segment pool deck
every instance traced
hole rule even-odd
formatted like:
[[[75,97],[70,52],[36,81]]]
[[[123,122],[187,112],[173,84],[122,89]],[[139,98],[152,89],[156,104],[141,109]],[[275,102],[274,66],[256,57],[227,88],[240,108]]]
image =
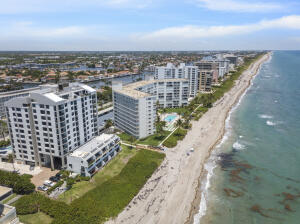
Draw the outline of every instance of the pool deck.
[[[161,114],[161,120],[166,121],[166,124],[167,123],[165,128],[163,129],[167,131],[172,131],[176,129],[175,125],[177,120],[179,119],[179,115],[176,113],[168,113],[166,114]],[[164,120],[169,116],[172,115],[170,116],[176,116],[172,121],[168,121]]]

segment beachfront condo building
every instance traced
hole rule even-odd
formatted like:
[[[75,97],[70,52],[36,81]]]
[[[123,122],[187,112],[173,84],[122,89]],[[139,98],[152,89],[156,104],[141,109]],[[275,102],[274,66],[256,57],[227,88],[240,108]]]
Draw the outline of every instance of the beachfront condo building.
[[[213,76],[213,71],[199,70],[198,75],[198,88],[199,92],[207,92],[211,91]]]
[[[116,127],[137,138],[143,138],[155,133],[155,129],[156,113],[157,107],[161,108],[186,106],[188,104],[189,90],[189,83],[187,79],[150,79],[148,80],[142,81],[123,86],[122,83],[113,83],[113,92],[114,114],[114,123]]]
[[[229,60],[218,57],[220,58],[215,59],[211,57],[206,57],[201,60],[202,61],[196,62],[194,62],[194,65],[197,66],[199,71],[212,71],[213,73],[213,77],[212,81],[217,83],[219,78],[223,78],[225,74],[227,74],[229,71]]]
[[[31,92],[28,96],[15,98],[10,100],[5,103],[9,130],[13,151],[17,160],[26,164],[44,166],[51,166],[51,168],[57,168],[66,167],[66,156],[73,151],[96,136],[97,132],[97,99],[96,90],[86,85],[75,83],[70,83],[69,86],[55,85],[49,85],[39,90]]]
[[[213,76],[213,82],[218,82],[219,74],[219,63],[216,62],[212,60],[202,60],[198,62],[194,62],[194,65],[198,67],[198,71],[211,71]]]
[[[187,79],[189,82],[189,97],[194,97],[197,95],[198,87],[197,89],[198,79],[198,67],[196,66],[188,66],[184,64],[186,63],[181,63],[177,68],[174,64],[170,63],[169,62],[166,66],[162,66],[158,67],[158,65],[155,70],[155,76],[154,74],[155,79],[163,80],[164,79]]]
[[[72,172],[79,174],[82,176],[86,176],[90,177],[100,169],[106,164],[114,157],[116,156],[119,151],[121,151],[120,139],[117,135],[109,134],[103,134],[96,137],[71,153],[67,156],[67,160],[68,164],[67,169]]]

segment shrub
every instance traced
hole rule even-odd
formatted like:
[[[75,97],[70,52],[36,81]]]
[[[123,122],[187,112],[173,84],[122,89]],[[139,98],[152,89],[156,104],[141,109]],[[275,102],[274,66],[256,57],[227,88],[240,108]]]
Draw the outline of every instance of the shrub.
[[[9,146],[10,144],[10,140],[9,139],[7,140],[1,140],[0,143],[0,148],[3,147]]]
[[[176,139],[173,135],[169,137],[163,144],[165,146],[169,148],[172,148],[176,146],[177,144],[177,140]]]
[[[30,182],[31,175],[19,175],[16,173],[5,171],[0,170],[0,185],[2,185],[8,187],[13,188],[13,192],[19,194],[28,194],[32,193],[35,189],[35,186]]]
[[[66,181],[68,190],[69,189],[71,189],[73,184],[75,183],[75,179],[73,178],[67,178]]]
[[[81,181],[90,181],[91,178],[89,177],[79,176]]]
[[[17,213],[17,214],[22,215],[31,214],[35,213],[39,211],[39,207],[40,201],[41,201],[43,196],[37,193],[33,193],[33,194],[23,196],[18,200],[17,201],[15,205]]]
[[[58,173],[61,174],[63,179],[66,178],[68,178],[70,174],[70,171],[66,170],[62,170]]]
[[[34,183],[33,185],[30,181],[29,179],[29,181],[25,179],[20,178],[17,182],[16,181],[13,187],[13,191],[16,193],[21,194],[28,194],[32,193],[35,189]]]
[[[179,140],[183,140],[187,133],[187,130],[180,128],[179,128],[162,144],[165,146],[169,148],[172,148],[176,146],[177,145],[177,141]]]
[[[55,189],[63,185],[64,181],[60,180],[62,181],[57,182],[53,187],[50,187],[47,191],[48,194],[52,193]]]

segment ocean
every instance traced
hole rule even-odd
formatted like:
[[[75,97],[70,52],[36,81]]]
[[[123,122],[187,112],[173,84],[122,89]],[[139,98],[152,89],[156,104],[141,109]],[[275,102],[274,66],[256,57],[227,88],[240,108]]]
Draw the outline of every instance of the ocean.
[[[213,151],[205,167],[207,174],[201,187],[202,195],[199,213],[194,216],[194,223],[208,224],[291,224],[300,223],[300,68],[300,51],[274,51],[271,59],[263,64],[258,74],[253,81],[252,85],[241,98],[239,103],[232,110],[226,122],[226,133],[221,142]]]

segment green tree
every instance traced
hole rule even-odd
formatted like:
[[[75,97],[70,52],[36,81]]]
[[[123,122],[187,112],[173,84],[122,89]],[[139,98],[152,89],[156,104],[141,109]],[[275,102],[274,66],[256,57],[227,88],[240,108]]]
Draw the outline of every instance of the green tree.
[[[70,71],[68,71],[68,78],[70,81],[74,81],[74,77],[75,77],[74,73]]]
[[[104,128],[107,129],[111,127],[112,125],[113,127],[113,121],[110,119],[106,121],[105,126]]]
[[[180,127],[178,128],[182,127],[183,123],[181,119],[179,119],[177,120],[175,125],[177,126],[175,127]]]
[[[33,184],[25,178],[20,178],[14,185],[13,189],[14,191],[15,192],[19,194],[30,194],[30,193],[34,192],[35,189],[35,185]]]
[[[55,77],[55,83],[59,83],[60,79],[60,73],[57,73]]]

